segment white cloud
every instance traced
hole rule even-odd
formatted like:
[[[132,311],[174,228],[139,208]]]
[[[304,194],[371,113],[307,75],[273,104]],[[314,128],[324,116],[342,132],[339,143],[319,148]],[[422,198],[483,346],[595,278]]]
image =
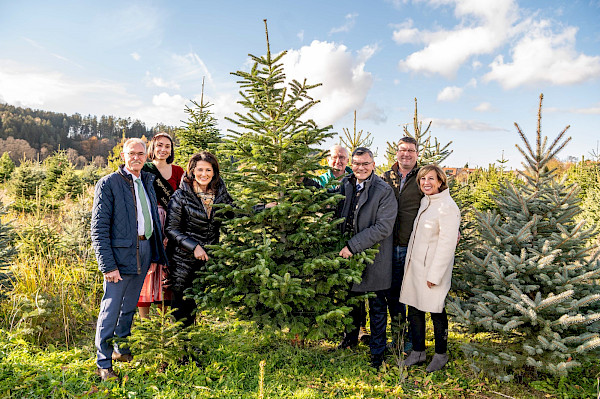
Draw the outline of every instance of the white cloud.
[[[180,89],[180,86],[177,82],[173,81],[168,81],[160,77],[155,76],[151,76],[150,72],[147,71],[145,77],[146,85],[150,87],[155,87],[173,89]]]
[[[408,71],[439,74],[448,78],[453,77],[462,64],[475,55],[491,53],[502,45],[511,35],[512,25],[515,20],[517,6],[514,0],[450,0],[442,2],[431,0],[430,5],[438,5],[442,3],[455,5],[455,15],[461,22],[452,30],[422,31],[412,28],[412,21],[408,20],[404,23],[393,33],[393,37],[398,43],[415,42],[422,42],[426,44],[425,48],[410,55],[398,63],[401,70]]]
[[[472,62],[472,68],[475,70],[479,69],[482,65],[482,63],[476,60]]]
[[[302,31],[298,32],[296,36],[298,37],[300,41],[304,41],[304,30],[300,30]]]
[[[487,112],[492,110],[492,105],[488,102],[482,102],[474,108],[475,111],[482,112]]]
[[[460,98],[464,90],[464,89],[459,87],[453,86],[448,86],[450,87],[445,87],[439,94],[438,92],[437,101],[454,101]]]
[[[392,38],[395,42],[399,44],[412,43],[419,43],[423,40],[418,29],[413,27],[413,23],[412,19],[407,19],[406,21],[400,24],[396,25],[397,29],[398,30],[394,30]]]
[[[548,21],[533,22],[526,34],[519,40],[511,51],[512,62],[505,62],[503,55],[498,55],[490,65],[491,71],[484,76],[485,81],[496,81],[506,89],[511,89],[519,86],[544,84],[559,85],[567,85],[580,83],[592,79],[600,77],[600,56],[588,56],[584,54],[578,54],[575,48],[575,36],[578,28],[566,27],[560,32],[553,32]]]
[[[311,90],[310,95],[321,102],[312,108],[306,116],[312,118],[320,125],[332,124],[349,112],[361,107],[373,82],[373,78],[370,72],[365,71],[366,62],[377,50],[377,46],[367,46],[360,50],[355,56],[343,45],[330,42],[323,42],[315,40],[308,46],[304,46],[297,50],[289,50],[287,54],[282,60],[288,80],[295,79],[302,81],[305,77],[309,84],[323,83],[320,87]]]
[[[213,84],[213,79],[211,74],[204,62],[196,53],[191,52],[184,55],[173,54],[171,58],[172,63],[171,68],[173,71],[173,79],[180,82],[184,80],[194,79],[201,82],[203,77],[206,77],[207,82]]]
[[[133,52],[130,54],[132,58],[136,61],[139,61],[141,58],[140,54],[137,53],[137,52]]]
[[[131,117],[144,121],[146,124],[151,126],[160,123],[177,126],[181,125],[180,121],[185,118],[184,108],[187,100],[180,95],[170,95],[164,92],[152,97],[151,105],[143,106],[131,111]]]
[[[575,109],[571,112],[582,114],[585,114],[600,115],[600,103],[598,106],[594,107],[584,108]]]
[[[358,13],[350,13],[345,16],[345,23],[341,26],[333,28],[330,30],[329,34],[344,32],[349,32],[354,26],[356,22],[356,18],[358,17]]]
[[[445,128],[450,130],[465,131],[506,131],[508,130],[503,128],[492,126],[484,122],[469,120],[465,120],[456,118],[452,119],[443,119],[431,118],[432,126]]]
[[[59,110],[63,112],[77,112],[81,113],[94,112],[94,107],[105,102],[111,103],[118,110],[121,106],[136,104],[132,96],[128,94],[123,86],[114,82],[98,81],[80,81],[57,72],[28,67],[13,61],[0,59],[0,95],[6,102],[14,105],[52,110]]]

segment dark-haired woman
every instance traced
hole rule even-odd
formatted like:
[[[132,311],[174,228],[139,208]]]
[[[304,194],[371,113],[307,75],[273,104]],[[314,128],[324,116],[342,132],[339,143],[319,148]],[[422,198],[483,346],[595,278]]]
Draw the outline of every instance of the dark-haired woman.
[[[435,343],[435,355],[425,371],[432,372],[441,369],[448,361],[447,349],[448,329],[448,320],[445,308],[445,301],[451,285],[451,279],[460,222],[460,210],[450,195],[444,171],[438,165],[427,165],[420,168],[417,178],[420,190],[424,194],[413,227],[407,251],[404,276],[400,296],[400,302],[408,305],[408,319],[411,326],[413,350],[405,360],[404,366],[411,366],[425,362],[426,358],[425,345],[426,326],[425,321],[425,312],[429,312],[433,323]]]
[[[153,186],[157,196],[158,208],[161,224],[164,230],[167,206],[171,196],[178,187],[184,172],[183,168],[173,164],[174,158],[174,148],[172,138],[166,133],[158,133],[150,141],[148,147],[148,160],[150,161],[145,163],[143,170],[151,173],[156,176]],[[163,285],[166,275],[165,265],[157,265],[153,267],[154,263],[150,268],[144,282],[138,302],[139,313],[141,318],[148,318],[150,305],[154,302],[157,306],[161,307],[163,303],[168,303],[171,298],[171,294]]]
[[[167,247],[167,254],[169,261],[169,281],[173,296],[172,306],[175,318],[186,326],[192,325],[195,319],[193,315],[196,305],[194,299],[184,299],[184,291],[192,285],[196,272],[202,268],[209,257],[205,246],[218,243],[221,223],[215,216],[215,204],[231,204],[232,200],[219,173],[219,165],[215,156],[209,152],[203,151],[192,156],[189,161],[185,175],[178,190],[173,195],[169,203],[165,228],[166,235],[169,240]]]

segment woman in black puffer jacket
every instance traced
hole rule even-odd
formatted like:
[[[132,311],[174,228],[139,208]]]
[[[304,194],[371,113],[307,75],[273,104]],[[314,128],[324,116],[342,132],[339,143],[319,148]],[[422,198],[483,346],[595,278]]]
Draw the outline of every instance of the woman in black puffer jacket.
[[[214,204],[231,204],[232,200],[220,176],[218,162],[215,156],[209,152],[203,151],[192,156],[189,161],[185,175],[178,190],[172,195],[169,203],[165,225],[165,233],[168,238],[167,253],[169,264],[169,281],[173,294],[173,305],[175,318],[186,326],[192,325],[195,319],[193,315],[196,305],[194,299],[184,299],[184,292],[187,288],[191,287],[197,271],[203,268],[209,257],[205,249],[206,245],[218,243],[221,223],[215,216]]]

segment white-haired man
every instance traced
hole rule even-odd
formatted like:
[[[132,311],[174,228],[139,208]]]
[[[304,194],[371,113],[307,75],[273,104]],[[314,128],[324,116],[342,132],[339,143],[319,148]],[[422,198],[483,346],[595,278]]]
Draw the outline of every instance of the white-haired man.
[[[117,341],[129,336],[138,298],[146,275],[151,262],[166,264],[167,260],[162,242],[163,240],[157,208],[157,201],[153,186],[154,174],[141,171],[147,156],[145,142],[139,139],[129,139],[124,144],[121,156],[124,162],[117,171],[106,176],[96,183],[91,224],[92,244],[96,254],[98,266],[104,277],[103,287],[104,293],[100,306],[95,338],[95,343],[97,350],[97,373],[104,381],[118,378],[112,368],[112,360],[123,361],[131,361],[133,357],[128,348]]]

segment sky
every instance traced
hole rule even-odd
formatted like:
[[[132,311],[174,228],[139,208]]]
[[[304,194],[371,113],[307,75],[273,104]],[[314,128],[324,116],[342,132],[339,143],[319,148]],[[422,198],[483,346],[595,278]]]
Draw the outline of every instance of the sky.
[[[306,79],[310,83],[323,83],[310,93],[321,102],[309,114],[320,126],[333,125],[332,131],[343,135],[343,129],[353,130],[354,110],[357,115],[357,130],[370,133],[381,164],[388,142],[398,141],[406,124],[412,133],[415,99],[424,125],[431,121],[431,134],[444,144],[451,141],[452,154],[443,166],[485,167],[503,157],[511,168],[520,167],[522,158],[514,144],[522,144],[513,123],[517,122],[530,140],[535,140],[539,94],[544,93],[542,133],[552,140],[569,124],[567,135],[573,138],[558,158],[590,156],[600,145],[600,0],[368,0],[309,0],[133,1],[123,0],[85,1],[0,0],[0,102],[56,112],[132,117],[152,126],[159,123],[180,127],[187,118],[184,108],[200,98],[204,78],[204,94],[224,133],[232,126],[223,118],[244,110],[237,102],[241,99],[234,72],[251,68],[250,55],[266,55],[265,27],[263,20],[267,19],[271,53],[288,52],[283,61],[287,78]],[[337,141],[333,138],[321,145],[325,148]]]

